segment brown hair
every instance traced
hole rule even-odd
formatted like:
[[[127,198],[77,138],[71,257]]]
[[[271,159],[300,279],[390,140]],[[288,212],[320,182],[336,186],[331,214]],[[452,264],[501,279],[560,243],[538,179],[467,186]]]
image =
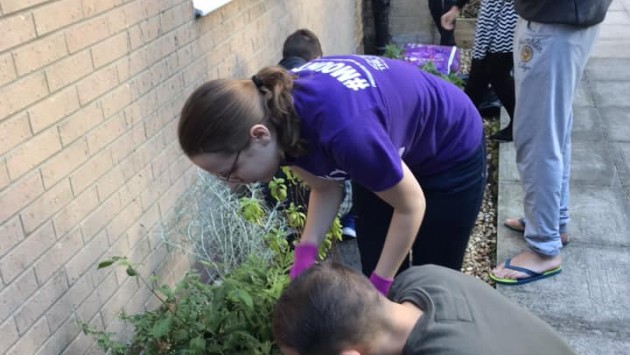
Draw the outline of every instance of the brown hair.
[[[268,67],[259,71],[255,76],[255,80],[232,80],[220,79],[207,82],[195,90],[187,100],[182,110],[178,128],[178,138],[184,153],[190,157],[203,153],[217,152],[234,153],[246,147],[249,141],[249,129],[256,124],[265,124],[276,134],[280,147],[285,154],[296,156],[304,154],[305,150],[304,144],[300,137],[299,119],[295,111],[291,92],[293,88],[293,76],[279,67]]]
[[[321,57],[323,53],[319,39],[313,32],[307,29],[299,29],[287,37],[284,43],[282,55],[285,58],[293,56],[302,58],[308,61]]]
[[[327,261],[311,267],[290,283],[274,307],[272,319],[272,330],[275,340],[280,346],[290,348],[303,355],[318,354],[337,354],[347,346],[366,345],[373,338],[376,331],[385,325],[382,314],[382,301],[377,291],[365,276],[352,269],[339,263]]]

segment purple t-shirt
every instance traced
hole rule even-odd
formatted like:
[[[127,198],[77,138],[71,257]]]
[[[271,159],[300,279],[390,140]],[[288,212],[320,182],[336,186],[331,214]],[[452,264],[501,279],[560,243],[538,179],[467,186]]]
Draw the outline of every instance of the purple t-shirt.
[[[312,61],[293,71],[298,75],[293,93],[296,111],[301,120],[301,136],[306,140],[308,153],[298,158],[287,160],[286,164],[298,166],[319,177],[338,180],[350,178],[373,191],[381,191],[392,187],[402,179],[401,158],[417,176],[428,176],[444,171],[471,156],[480,147],[482,131],[481,119],[475,107],[461,89],[435,76],[423,72],[409,63],[372,56],[353,56],[326,57]]]

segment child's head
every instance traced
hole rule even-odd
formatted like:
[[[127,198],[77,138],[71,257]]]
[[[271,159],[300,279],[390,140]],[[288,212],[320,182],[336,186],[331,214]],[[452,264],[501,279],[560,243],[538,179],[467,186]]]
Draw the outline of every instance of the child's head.
[[[178,138],[183,151],[196,165],[213,174],[231,182],[252,182],[269,180],[277,170],[283,154],[298,155],[303,151],[303,143],[300,137],[299,120],[295,112],[291,93],[293,86],[293,78],[290,74],[278,67],[267,67],[258,72],[253,79],[239,80],[215,80],[207,82],[193,92],[183,107],[178,127]]]
[[[284,58],[291,57],[300,57],[308,61],[321,57],[323,54],[319,40],[313,32],[307,29],[299,29],[287,37],[283,46],[283,52],[282,54]]]
[[[310,354],[339,354],[348,347],[368,347],[380,329],[386,326],[382,313],[384,300],[365,276],[341,264],[332,262],[324,262],[310,268],[293,281],[284,292],[274,308],[272,329],[276,341],[285,353]]]

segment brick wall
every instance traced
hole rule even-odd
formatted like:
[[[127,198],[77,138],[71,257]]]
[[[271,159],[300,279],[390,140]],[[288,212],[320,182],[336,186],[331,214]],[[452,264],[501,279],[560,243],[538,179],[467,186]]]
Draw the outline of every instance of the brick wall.
[[[401,45],[412,42],[415,43],[434,43],[439,40],[436,29],[430,14],[427,0],[390,0],[390,33],[392,42]],[[374,36],[374,24],[372,15],[371,0],[365,0],[363,5],[365,44],[366,52],[372,53],[374,50],[373,46]]]
[[[118,270],[95,270],[98,260],[114,255],[123,255],[140,264],[143,275],[153,271],[171,283],[189,267],[190,260],[167,251],[156,234],[159,224],[194,177],[194,169],[178,148],[175,125],[184,99],[203,81],[219,77],[248,76],[261,67],[279,61],[281,43],[288,34],[301,26],[310,28],[320,36],[326,54],[350,53],[362,50],[361,0],[235,0],[196,22],[192,16],[191,0],[0,0],[0,354],[79,354],[96,352],[92,339],[81,335],[76,320],[86,321],[99,328],[119,332],[124,328],[115,317],[122,308],[131,312],[142,310],[151,300],[147,290]]]

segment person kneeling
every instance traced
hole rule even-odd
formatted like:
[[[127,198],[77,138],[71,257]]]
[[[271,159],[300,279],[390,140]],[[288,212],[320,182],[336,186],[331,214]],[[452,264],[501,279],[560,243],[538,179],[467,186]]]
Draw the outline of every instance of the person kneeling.
[[[381,295],[365,276],[344,265],[333,262],[324,262],[314,266],[297,277],[282,294],[273,311],[272,327],[274,338],[284,354],[376,354],[380,355],[391,354],[511,354],[574,354],[570,347],[552,327],[532,313],[509,300],[481,280],[441,266],[427,265],[412,267],[397,276],[386,298]]]

